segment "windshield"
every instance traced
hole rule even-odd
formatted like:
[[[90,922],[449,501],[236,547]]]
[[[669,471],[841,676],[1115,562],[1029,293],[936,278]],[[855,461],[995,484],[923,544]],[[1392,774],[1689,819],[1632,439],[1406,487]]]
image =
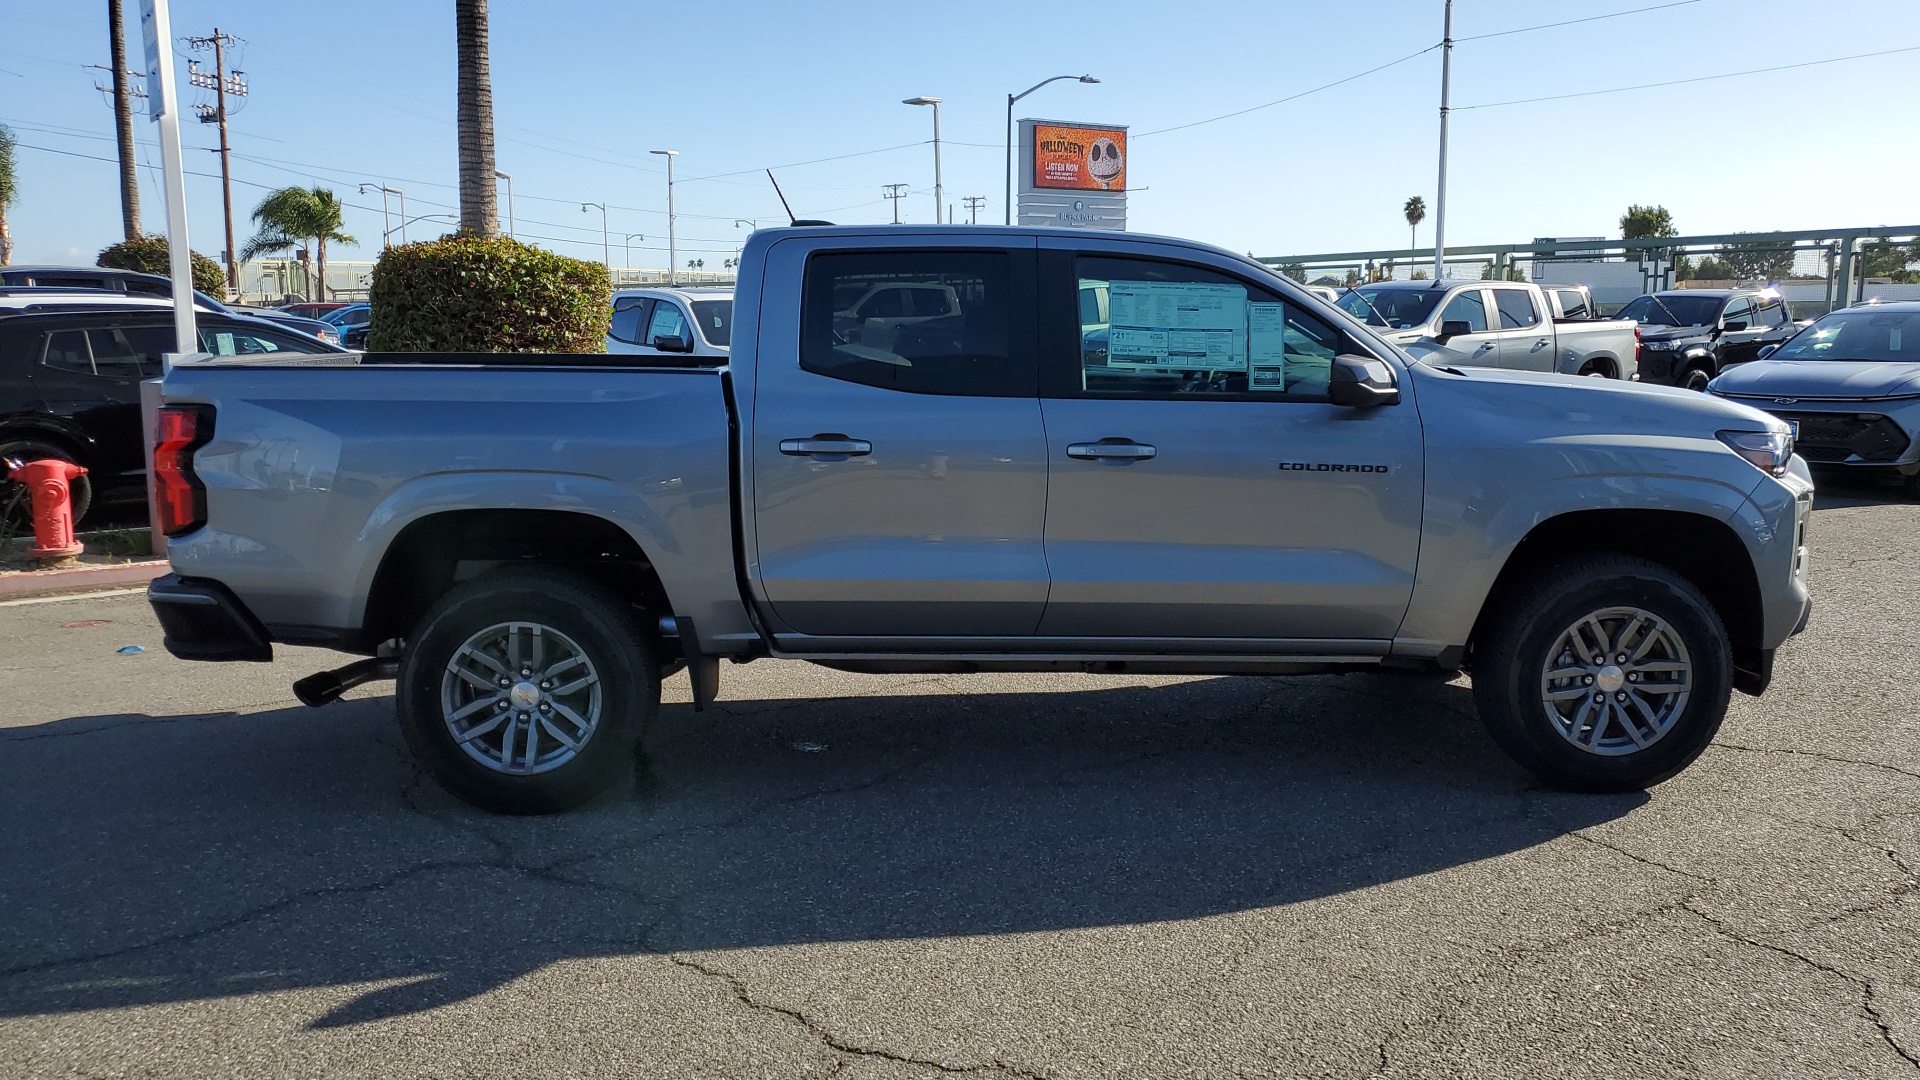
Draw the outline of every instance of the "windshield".
[[[719,347],[729,347],[733,300],[691,300],[695,323],[699,323],[700,331],[709,344]]]
[[[1885,312],[1856,311],[1830,314],[1801,332],[1773,353],[1770,358],[1784,360],[1825,360],[1903,362],[1920,362],[1920,311]]]
[[[1643,325],[1692,326],[1705,326],[1715,323],[1726,299],[1716,296],[1681,296],[1668,294],[1664,295],[1644,295],[1631,301],[1617,313],[1616,318],[1631,319]]]
[[[1388,326],[1391,330],[1424,325],[1445,293],[1446,289],[1426,288],[1411,289],[1386,287],[1367,287],[1345,290],[1336,302],[1338,306],[1356,319],[1373,326]],[[1388,321],[1383,325],[1382,316]]]

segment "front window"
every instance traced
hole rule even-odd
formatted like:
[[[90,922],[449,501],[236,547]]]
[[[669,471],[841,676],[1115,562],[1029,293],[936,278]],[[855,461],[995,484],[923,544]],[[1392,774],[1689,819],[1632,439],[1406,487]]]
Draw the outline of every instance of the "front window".
[[[1770,358],[1781,360],[1830,360],[1884,362],[1920,362],[1920,312],[1907,311],[1891,312],[1852,311],[1828,315],[1801,332],[1773,353]]]
[[[1656,295],[1650,294],[1635,298],[1623,307],[1616,317],[1633,320],[1643,325],[1684,326],[1708,326],[1716,323],[1725,300],[1721,297],[1711,296]]]
[[[1036,391],[1032,358],[1015,354],[1011,347],[1012,267],[1005,252],[905,251],[819,254],[809,259],[804,286],[800,366],[806,371],[829,378],[907,393],[1005,397],[1030,396]]]
[[[1469,334],[1485,332],[1489,329],[1488,315],[1480,290],[1474,289],[1459,293],[1447,306],[1441,316],[1442,325],[1451,322],[1463,322],[1467,325]]]
[[[1444,289],[1420,288],[1363,287],[1346,290],[1335,303],[1355,319],[1372,326],[1400,329],[1424,325],[1445,293]]]
[[[701,333],[708,343],[717,347],[726,347],[730,345],[731,322],[733,303],[731,299],[695,300],[691,302],[694,320],[698,325]]]

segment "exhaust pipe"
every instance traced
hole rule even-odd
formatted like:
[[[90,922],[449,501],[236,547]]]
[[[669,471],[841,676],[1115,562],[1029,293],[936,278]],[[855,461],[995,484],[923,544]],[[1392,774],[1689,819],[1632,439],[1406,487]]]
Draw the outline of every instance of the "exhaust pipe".
[[[298,700],[307,706],[317,708],[337,700],[345,691],[370,681],[397,678],[399,662],[396,658],[375,657],[361,660],[338,669],[320,672],[297,681],[291,686]]]

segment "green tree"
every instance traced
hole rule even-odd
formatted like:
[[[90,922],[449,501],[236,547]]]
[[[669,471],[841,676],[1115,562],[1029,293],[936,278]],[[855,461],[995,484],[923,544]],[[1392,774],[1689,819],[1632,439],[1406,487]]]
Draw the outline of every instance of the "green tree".
[[[499,233],[490,70],[488,0],[456,0],[457,110],[458,169],[460,204],[460,232],[491,238]]]
[[[4,125],[0,125],[0,266],[11,263],[13,244],[6,217],[7,211],[17,200],[18,194],[14,155],[16,140],[11,129]]]
[[[105,268],[114,268],[167,276],[171,274],[170,249],[166,236],[155,234],[116,243],[102,250],[96,258],[96,265]],[[198,252],[190,252],[191,278],[194,289],[216,296],[226,296],[226,273],[216,261]]]
[[[1683,276],[1691,279],[1712,280],[1734,280],[1746,277],[1726,261],[1709,255],[1697,264],[1689,267],[1689,273]]]
[[[1624,239],[1661,238],[1678,236],[1671,214],[1662,206],[1642,206],[1634,203],[1618,221]]]
[[[1416,195],[1407,200],[1403,207],[1403,214],[1410,228],[1410,248],[1417,247],[1417,226],[1426,218],[1426,209],[1423,197]]]
[[[259,231],[241,248],[240,259],[244,261],[266,254],[306,248],[306,240],[315,240],[318,288],[311,293],[315,300],[325,300],[325,267],[328,242],[352,244],[355,238],[343,232],[342,204],[332,191],[316,186],[312,188],[288,187],[273,191],[257,206],[251,216]]]
[[[1293,262],[1278,265],[1274,268],[1282,275],[1303,284],[1307,282],[1307,271],[1303,263]]]
[[[1908,264],[1920,260],[1920,241],[1907,245],[1902,245],[1884,237],[1876,241],[1870,241],[1862,245],[1859,274],[1863,278],[1882,277],[1905,283],[1920,282],[1920,273],[1908,269]]]
[[[1707,273],[1706,262],[1718,262],[1726,268],[1725,278],[1773,281],[1787,277],[1791,271],[1794,252],[1776,242],[1732,242],[1723,246],[1718,253],[1718,259],[1705,260],[1696,276],[1707,279],[1721,275]]]

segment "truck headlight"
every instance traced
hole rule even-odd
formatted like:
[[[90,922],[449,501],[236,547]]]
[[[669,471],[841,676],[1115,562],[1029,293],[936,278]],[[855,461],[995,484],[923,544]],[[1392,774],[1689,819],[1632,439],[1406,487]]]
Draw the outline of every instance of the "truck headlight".
[[[1671,341],[1652,341],[1643,343],[1643,347],[1647,350],[1652,351],[1671,351],[1675,349],[1675,343]]]
[[[1785,476],[1793,454],[1793,439],[1789,433],[1777,431],[1758,432],[1744,431],[1719,431],[1716,435],[1725,445],[1755,466],[1775,477]]]

